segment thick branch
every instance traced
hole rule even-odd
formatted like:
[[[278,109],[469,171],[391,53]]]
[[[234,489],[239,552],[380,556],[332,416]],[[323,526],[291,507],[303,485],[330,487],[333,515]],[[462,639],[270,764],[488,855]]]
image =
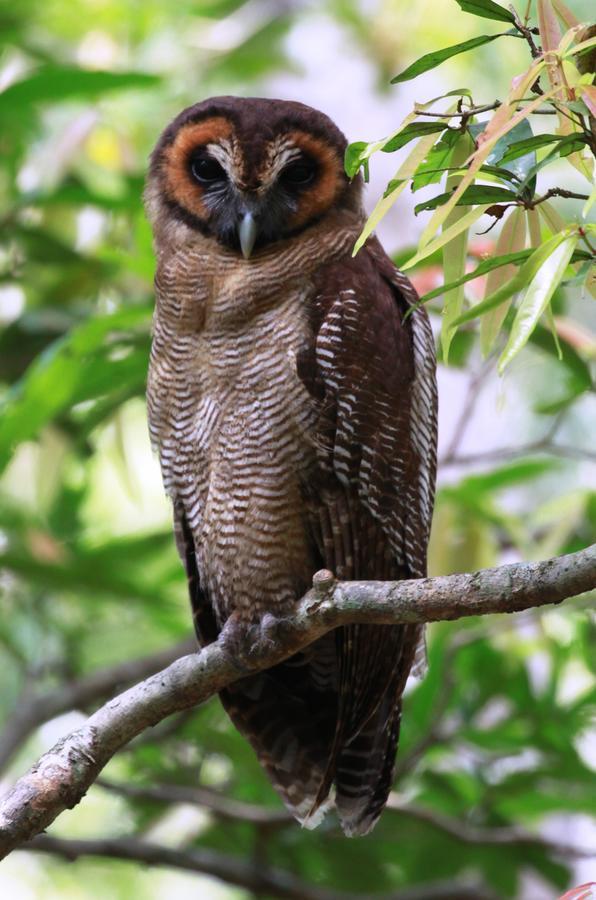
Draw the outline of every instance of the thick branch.
[[[61,683],[59,687],[43,693],[25,695],[17,705],[13,714],[8,720],[0,737],[0,772],[4,769],[14,754],[36,727],[63,713],[84,707],[88,704],[110,695],[123,686],[147,677],[193,649],[191,641],[185,641],[141,658],[125,661],[113,666],[98,670],[69,683]]]
[[[362,895],[341,893],[304,882],[292,874],[282,870],[253,865],[236,858],[203,848],[180,850],[150,843],[133,838],[126,838],[91,840],[67,840],[44,835],[36,837],[26,848],[51,853],[72,861],[81,856],[104,856],[185,870],[204,874],[257,893],[264,893],[289,900],[370,900],[371,894]],[[383,895],[375,895],[375,900],[498,900],[494,894],[483,886],[467,882],[445,882],[441,881],[422,885]]]
[[[136,735],[175,712],[195,706],[240,677],[279,663],[335,627],[352,623],[388,624],[420,623],[495,613],[512,612],[560,601],[596,587],[596,544],[584,551],[538,563],[521,563],[467,574],[399,582],[334,582],[330,573],[316,573],[313,589],[304,597],[292,618],[269,624],[266,630],[246,633],[245,654],[240,662],[228,652],[225,629],[219,641],[192,655],[183,657],[161,672],[121,694],[96,712],[83,727],[69,735],[48,752],[19,780],[0,805],[0,858],[48,826],[64,810],[78,803],[110,758]]]

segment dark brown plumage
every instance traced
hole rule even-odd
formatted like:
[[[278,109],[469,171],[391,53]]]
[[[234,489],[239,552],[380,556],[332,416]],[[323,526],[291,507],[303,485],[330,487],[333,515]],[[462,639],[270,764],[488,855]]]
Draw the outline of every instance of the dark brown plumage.
[[[173,501],[177,543],[187,571],[197,634],[202,645],[214,641],[231,614],[240,625],[290,613],[320,567],[331,569],[339,579],[392,579],[424,576],[435,479],[436,395],[433,343],[428,320],[408,279],[397,271],[374,237],[353,259],[352,248],[364,222],[359,177],[350,183],[343,171],[344,136],[326,116],[299,103],[225,97],[205,101],[181,113],[162,135],[153,154],[146,195],[158,255],[156,314],[148,390],[150,431],[161,460],[166,488]],[[285,663],[232,685],[220,696],[235,725],[247,737],[287,806],[303,824],[313,827],[330,804],[331,788],[345,833],[364,834],[375,824],[391,787],[404,686],[422,640],[419,627],[355,626],[336,630]]]

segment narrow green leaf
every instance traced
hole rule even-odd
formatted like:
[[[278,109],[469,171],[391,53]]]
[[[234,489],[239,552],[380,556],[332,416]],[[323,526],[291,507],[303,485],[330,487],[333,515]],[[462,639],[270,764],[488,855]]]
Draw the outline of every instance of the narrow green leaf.
[[[499,360],[498,369],[500,374],[527,342],[565,272],[579,238],[577,233],[565,235],[562,240],[543,261],[531,282],[519,306],[507,343]]]
[[[551,151],[539,161],[534,163],[526,172],[519,185],[519,189],[522,191],[537,174],[542,169],[558,159],[569,155],[583,149],[585,145],[585,141],[583,137],[575,134],[564,136]]]
[[[423,161],[418,167],[412,181],[411,188],[414,192],[423,187],[441,180],[444,169],[450,166],[453,150],[460,135],[459,130],[447,128],[443,133],[440,138],[427,155]]]
[[[420,162],[428,152],[434,140],[434,134],[422,136],[409,153],[398,170],[395,177],[390,184],[396,184],[395,189],[389,193],[385,192],[384,196],[379,200],[364,227],[356,242],[352,255],[355,256],[359,250],[364,244],[377,225],[403,191],[407,183],[411,178]]]
[[[529,258],[522,266],[516,275],[494,293],[464,313],[454,324],[458,325],[484,314],[507,300],[514,294],[524,289],[532,280],[547,259],[561,243],[569,237],[572,232],[572,228],[568,227],[563,232],[556,234],[550,239],[534,250]]]
[[[468,228],[487,211],[488,205],[481,205],[473,208],[469,211],[460,219],[422,248],[409,260],[400,267],[405,270],[413,267],[442,247],[462,231]]]
[[[441,345],[443,360],[447,364],[450,345],[456,329],[453,325],[454,320],[460,315],[464,300],[464,293],[463,284],[449,290],[445,291],[442,314]],[[443,246],[443,273],[446,281],[458,280],[465,272],[468,238],[468,229],[463,229],[452,240]],[[459,166],[464,163],[474,146],[468,134],[463,134],[454,149],[453,156],[454,165]],[[456,207],[443,225],[443,231],[447,232],[452,225],[457,225],[465,214]],[[456,175],[450,175],[446,181],[448,196],[456,188],[462,176]]]
[[[565,140],[565,136],[554,134],[540,134],[521,140],[515,140],[509,144],[509,146],[501,157],[501,162],[504,163],[525,155],[529,151],[533,151],[547,145]]]
[[[446,60],[452,57],[469,51],[493,41],[508,33],[500,33],[495,35],[482,35],[461,43],[447,47],[437,51],[434,51],[421,57],[402,72],[392,79],[390,83],[400,83],[414,78],[423,73],[436,67]]]
[[[465,191],[455,206],[469,206],[479,204],[487,204],[491,205],[497,203],[514,202],[518,199],[516,193],[497,186],[479,184],[477,185],[472,185]],[[446,192],[428,200],[416,205],[414,211],[416,215],[425,210],[432,210],[445,203],[451,198],[453,192]]]
[[[431,242],[435,233],[445,220],[467,187],[473,183],[479,170],[486,162],[493,148],[502,137],[517,126],[525,118],[554,93],[554,91],[545,93],[514,114],[516,104],[544,67],[544,60],[538,60],[517,80],[505,103],[500,106],[486,127],[483,142],[469,159],[467,171],[456,190],[446,204],[435,211],[420,237],[420,246],[424,247]]]
[[[515,18],[511,12],[490,0],[456,0],[462,11],[470,13],[478,17],[515,24]]]
[[[518,252],[501,255],[484,260],[474,269],[453,282],[444,284],[426,293],[420,297],[419,304],[423,305],[446,291],[476,279],[495,269],[513,264],[519,265],[526,261],[533,253],[535,249],[526,249]],[[592,258],[589,252],[575,249],[571,262],[584,262],[588,266]],[[397,268],[404,268],[401,260]]]
[[[380,148],[383,152],[388,153],[393,152],[401,148],[414,139],[430,133],[436,133],[444,130],[444,123],[438,122],[415,122],[406,127],[398,134],[392,137]]]
[[[562,362],[562,349],[558,334],[557,334],[555,318],[552,307],[549,303],[546,309],[546,316],[555,347],[558,361]]]
[[[350,177],[354,177],[358,171],[368,160],[373,153],[380,151],[388,153],[397,151],[413,140],[431,134],[443,131],[445,127],[444,123],[426,122],[416,122],[406,125],[402,124],[398,130],[389,137],[375,142],[355,142],[347,147],[344,159],[344,165],[346,172]],[[406,119],[409,120],[417,114],[413,113]]]
[[[403,191],[407,183],[405,179],[396,179],[389,183],[397,186],[388,193],[389,187],[385,193],[376,204],[355,244],[352,255],[355,256],[368,239],[375,229],[380,221],[385,215]]]
[[[526,238],[526,216],[524,207],[518,207],[511,212],[502,228],[495,248],[497,253],[515,253],[524,249]],[[483,315],[480,325],[480,345],[483,356],[487,357],[497,338],[508,308],[507,302]],[[489,296],[516,274],[513,266],[508,266],[494,270],[487,280],[484,296]]]

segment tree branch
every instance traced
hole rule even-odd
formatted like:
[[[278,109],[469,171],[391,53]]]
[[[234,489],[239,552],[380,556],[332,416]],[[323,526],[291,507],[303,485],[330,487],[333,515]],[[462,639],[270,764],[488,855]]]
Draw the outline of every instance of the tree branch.
[[[27,849],[51,853],[72,862],[81,856],[104,856],[201,873],[256,893],[263,893],[287,900],[370,900],[374,896],[375,900],[499,900],[493,892],[475,882],[433,882],[382,895],[341,893],[305,882],[287,871],[250,864],[234,857],[203,848],[181,850],[154,844],[134,838],[120,837],[116,839],[82,840],[64,839],[41,835],[27,845]]]
[[[112,756],[135,736],[173,713],[193,707],[242,676],[277,664],[337,626],[359,623],[377,624],[420,623],[495,613],[513,612],[557,602],[596,587],[596,544],[579,552],[537,563],[520,563],[472,573],[398,582],[334,582],[332,574],[324,571],[314,575],[313,589],[306,594],[292,618],[269,622],[266,629],[246,632],[242,659],[229,653],[227,628],[219,640],[193,655],[180,658],[170,666],[116,697],[91,716],[84,726],[63,739],[34,765],[9,792],[0,806],[0,858],[47,827],[65,809],[77,804]]]
[[[391,792],[386,808],[426,823],[464,843],[486,846],[523,847],[532,847],[542,849],[549,853],[562,857],[567,860],[588,858],[593,860],[594,852],[590,849],[564,844],[512,826],[492,827],[478,826],[452,818],[437,811],[409,803],[403,805],[398,794]]]
[[[69,683],[61,683],[59,687],[53,690],[37,694],[26,693],[17,704],[13,714],[8,720],[0,737],[0,772],[4,769],[14,754],[33,730],[43,723],[63,713],[83,707],[92,702],[110,695],[123,685],[133,683],[152,674],[193,649],[193,642],[188,640],[138,659],[125,661],[116,665],[98,670]]]
[[[99,778],[97,785],[119,796],[168,804],[191,804],[208,810],[218,818],[247,823],[263,829],[284,827],[295,823],[293,816],[284,808],[270,808],[228,797],[213,789],[201,786],[174,784],[149,785],[107,781]],[[396,791],[389,795],[387,809],[404,816],[424,822],[463,843],[486,846],[536,847],[549,853],[569,859],[594,858],[593,850],[555,841],[519,828],[508,826],[494,827],[473,825],[431,809],[404,801]]]

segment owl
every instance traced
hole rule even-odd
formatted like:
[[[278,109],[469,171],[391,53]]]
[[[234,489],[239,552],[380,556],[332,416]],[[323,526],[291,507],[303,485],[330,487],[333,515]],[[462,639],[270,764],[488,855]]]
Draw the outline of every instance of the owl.
[[[159,455],[165,488],[172,501],[177,545],[186,569],[196,632],[201,647],[216,640],[224,628],[254,629],[268,616],[290,616],[320,568],[330,569],[338,579],[396,579],[424,577],[434,491],[436,444],[436,398],[434,346],[428,319],[409,280],[397,270],[374,236],[354,258],[353,246],[364,225],[361,176],[349,180],[343,168],[346,138],[327,116],[299,102],[218,96],[184,109],[165,130],[152,153],[145,197],[157,254],[156,302],[147,396],[151,440]],[[243,678],[221,692],[221,701],[238,730],[248,739],[284,803],[300,823],[313,828],[333,804],[347,836],[368,833],[380,815],[392,783],[404,687],[424,637],[417,625],[359,625],[337,628],[282,664]]]

